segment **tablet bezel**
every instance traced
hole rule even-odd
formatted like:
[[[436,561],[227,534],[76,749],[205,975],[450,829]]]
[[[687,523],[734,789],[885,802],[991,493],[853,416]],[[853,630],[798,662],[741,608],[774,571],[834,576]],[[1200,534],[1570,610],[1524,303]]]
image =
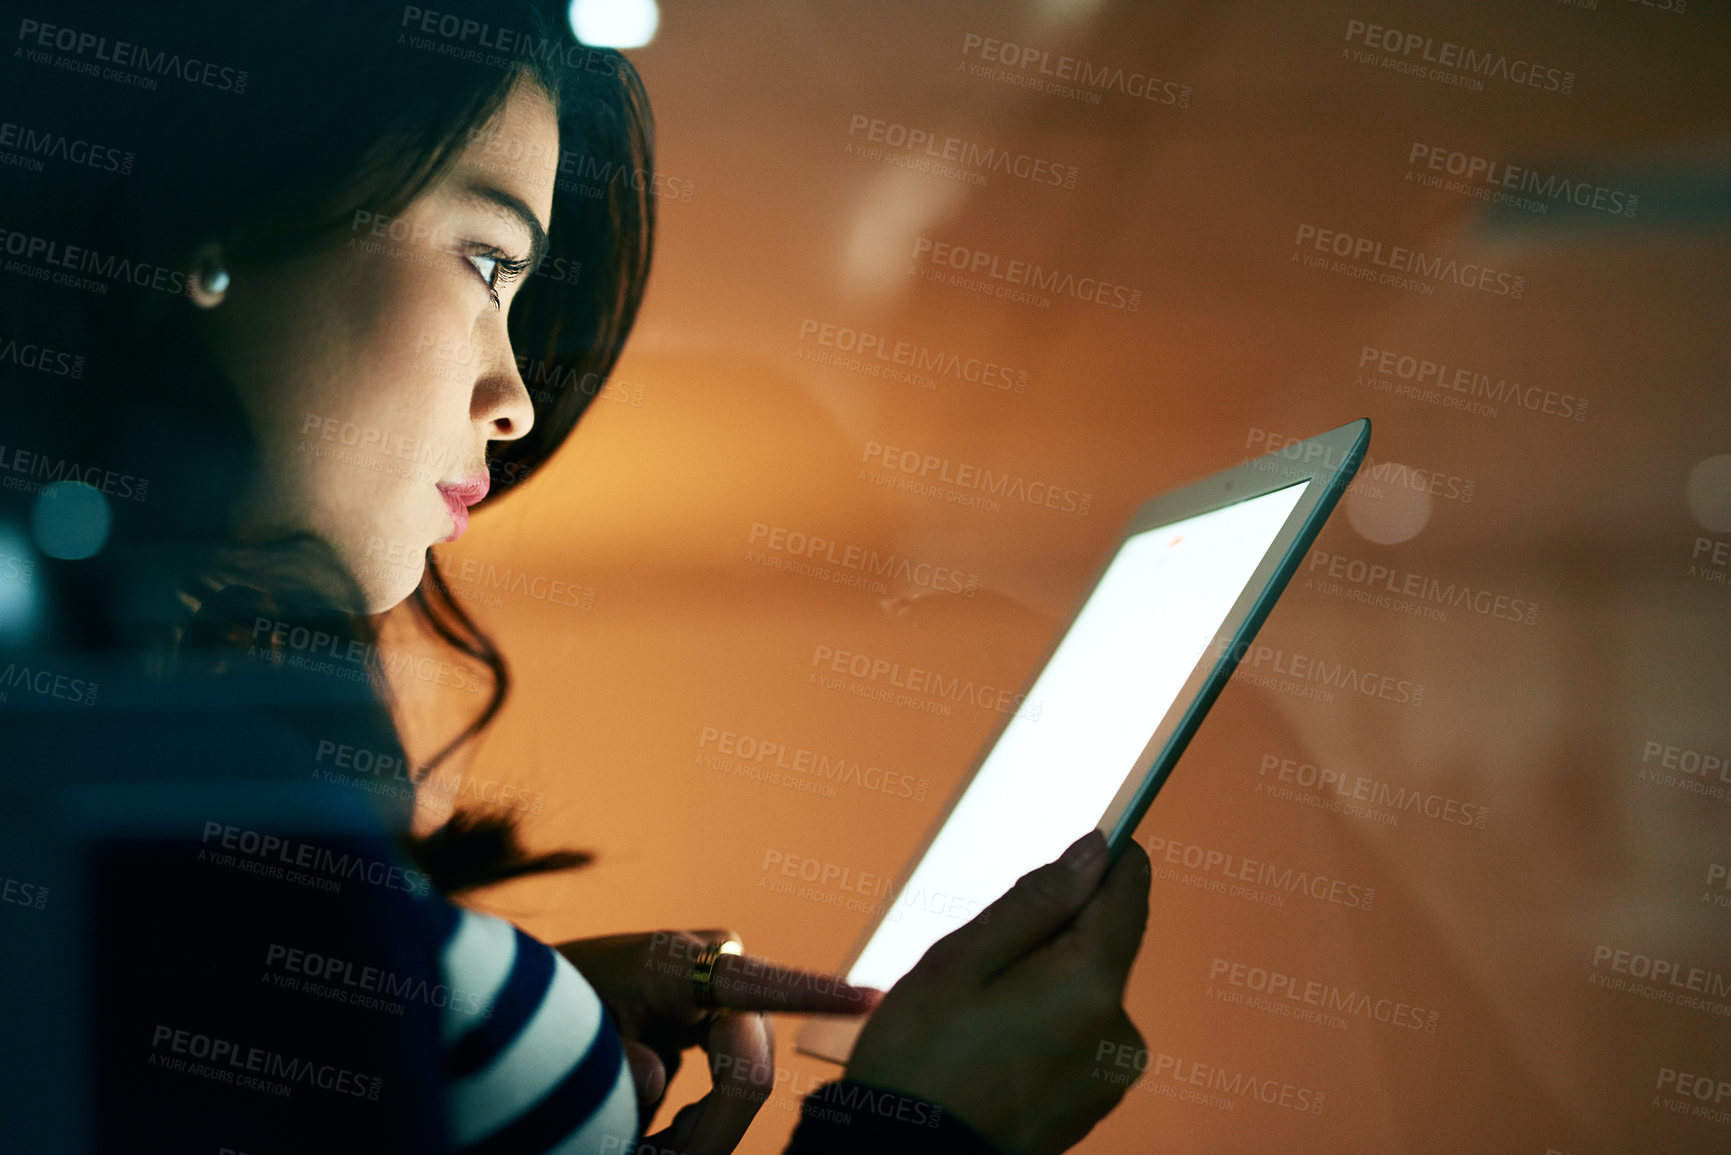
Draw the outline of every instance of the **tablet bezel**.
[[[1022,687],[1024,696],[1044,671],[1125,542],[1137,534],[1302,483],[1308,485],[1257,566],[1118,791],[1095,827],[1106,835],[1112,861],[1120,856],[1168,776],[1362,463],[1370,434],[1370,420],[1362,418],[1314,437],[1287,443],[1277,450],[1153,498],[1138,507],[1096,569],[1068,617]],[[808,1017],[795,1039],[797,1051],[845,1065],[867,1016]],[[968,774],[961,779],[917,850],[911,854],[889,893],[899,895],[1010,724],[1007,716],[983,745]],[[847,976],[885,918],[879,914],[862,930],[838,975]]]

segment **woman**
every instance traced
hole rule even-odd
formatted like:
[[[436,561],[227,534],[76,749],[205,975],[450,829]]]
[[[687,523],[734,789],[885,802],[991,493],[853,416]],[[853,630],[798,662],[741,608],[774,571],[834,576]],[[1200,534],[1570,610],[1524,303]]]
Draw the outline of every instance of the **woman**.
[[[332,784],[319,774],[327,752],[356,751],[402,765],[371,618],[404,603],[455,655],[410,673],[487,697],[455,745],[488,724],[507,689],[504,661],[444,588],[431,546],[462,534],[471,509],[521,486],[565,439],[618,355],[645,287],[653,227],[648,101],[624,58],[578,45],[560,21],[526,3],[477,3],[458,15],[410,6],[362,11],[328,0],[281,11],[77,12],[13,20],[20,46],[5,68],[7,118],[5,332],[6,523],[32,534],[33,609],[8,621],[11,669],[29,673],[6,704],[10,870],[56,879],[73,895],[3,973],[43,994],[8,1049],[45,1089],[19,1131],[66,1149],[72,1093],[41,1073],[85,1071],[99,1149],[633,1151],[685,1049],[705,1049],[716,1088],[641,1143],[651,1151],[731,1151],[772,1086],[773,1042],[766,1012],[857,1013],[876,1006],[843,1081],[813,1093],[791,1151],[1053,1151],[1075,1142],[1125,1091],[1094,1070],[1102,1048],[1140,1045],[1120,1001],[1146,917],[1147,862],[1135,849],[1108,873],[1099,836],[1090,835],[935,948],[887,997],[716,949],[727,933],[624,935],[549,946],[443,896],[522,874],[581,865],[582,853],[524,856],[506,819],[466,813],[417,838],[407,797]],[[87,1025],[82,1053],[61,1045],[67,1012]]]

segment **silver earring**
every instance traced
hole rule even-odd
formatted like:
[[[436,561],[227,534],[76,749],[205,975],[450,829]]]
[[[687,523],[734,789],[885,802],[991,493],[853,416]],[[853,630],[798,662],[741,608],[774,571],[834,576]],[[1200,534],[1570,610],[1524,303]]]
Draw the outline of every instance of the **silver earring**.
[[[202,247],[197,256],[193,271],[187,280],[188,292],[196,305],[205,309],[213,309],[223,301],[230,284],[230,275],[222,262],[220,248],[214,244]]]

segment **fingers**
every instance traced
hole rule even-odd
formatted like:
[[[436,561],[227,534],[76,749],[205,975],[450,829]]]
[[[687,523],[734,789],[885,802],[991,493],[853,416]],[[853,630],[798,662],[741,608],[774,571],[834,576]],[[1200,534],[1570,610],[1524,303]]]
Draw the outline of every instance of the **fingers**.
[[[740,941],[740,936],[731,930],[722,928],[708,928],[689,931],[689,935],[698,939],[705,943],[722,943],[729,940]]]
[[[648,936],[644,966],[646,970],[645,1001],[654,1014],[667,1020],[690,1026],[700,1024],[707,1010],[698,1004],[692,982],[696,965],[707,945],[734,937],[725,929],[695,932],[658,931]]]
[[[1082,909],[1107,869],[1106,842],[1098,830],[1091,830],[1070,846],[1058,860],[1023,875],[1011,889],[968,924],[939,941],[929,953],[943,959],[943,965],[983,984],[1052,936]]]
[[[646,1105],[657,1104],[665,1091],[667,1079],[665,1065],[653,1049],[631,1039],[621,1039],[626,1060],[631,1072],[639,1103]]]
[[[712,990],[721,1007],[743,1010],[800,1013],[861,1014],[875,1007],[884,993],[872,988],[855,987],[831,975],[782,966],[753,955],[721,956],[714,968]]]
[[[675,1155],[686,1150],[697,1120],[700,1116],[708,1097],[708,1095],[683,1107],[675,1114],[668,1127],[659,1132],[644,1136],[640,1144],[633,1150],[654,1152],[658,1155]]]
[[[718,956],[711,972],[710,990],[718,1007],[739,1010],[797,1013],[858,1014],[873,1009],[883,993],[871,988],[854,987],[831,975],[782,966],[761,957],[743,954]],[[731,937],[726,931],[701,931],[693,933],[659,932],[651,936],[647,966],[650,973],[650,1005],[659,1015],[689,1024],[699,1022],[707,1009],[698,1003],[692,980],[696,964],[707,943]]]
[[[653,1049],[634,1040],[621,1038],[627,1063],[630,1069],[640,1109],[645,1121],[653,1114],[653,1110],[664,1094],[667,1082],[667,1072],[663,1062]]]
[[[1066,936],[1065,949],[1079,951],[1102,967],[1102,980],[1109,979],[1121,990],[1145,934],[1148,919],[1151,867],[1146,852],[1132,839],[1108,872],[1104,881],[1082,909]]]
[[[1129,1017],[1119,1007],[1091,1049],[1092,1062],[1077,1062],[1073,1069],[1078,1075],[1082,1069],[1091,1071],[1071,1103],[1070,1109],[1051,1124],[1049,1150],[1069,1150],[1091,1132],[1100,1119],[1122,1101],[1131,1086],[1141,1078],[1147,1065],[1143,1038]],[[1122,1056],[1131,1056],[1130,1062],[1117,1062]]]
[[[683,1150],[689,1155],[726,1155],[735,1149],[775,1085],[773,1033],[765,1016],[748,1012],[723,1011],[717,1015],[712,1024],[707,1045],[713,1090],[698,1102],[701,1108]]]
[[[742,953],[722,956],[717,960],[712,973],[712,989],[718,1005],[728,1009],[798,1013],[858,1014],[873,1008],[884,993],[871,988],[854,987],[829,974],[782,966],[763,958]],[[711,929],[691,932],[705,942],[738,941],[738,936],[727,930]]]

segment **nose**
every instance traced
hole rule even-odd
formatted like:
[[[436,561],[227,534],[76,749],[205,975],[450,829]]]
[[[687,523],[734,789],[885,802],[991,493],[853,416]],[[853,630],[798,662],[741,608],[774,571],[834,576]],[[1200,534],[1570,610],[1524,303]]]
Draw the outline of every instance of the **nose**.
[[[529,432],[534,422],[533,404],[512,352],[504,314],[496,314],[484,323],[484,333],[477,333],[477,344],[484,354],[478,358],[478,371],[471,397],[471,417],[486,440],[509,441],[521,438]]]

